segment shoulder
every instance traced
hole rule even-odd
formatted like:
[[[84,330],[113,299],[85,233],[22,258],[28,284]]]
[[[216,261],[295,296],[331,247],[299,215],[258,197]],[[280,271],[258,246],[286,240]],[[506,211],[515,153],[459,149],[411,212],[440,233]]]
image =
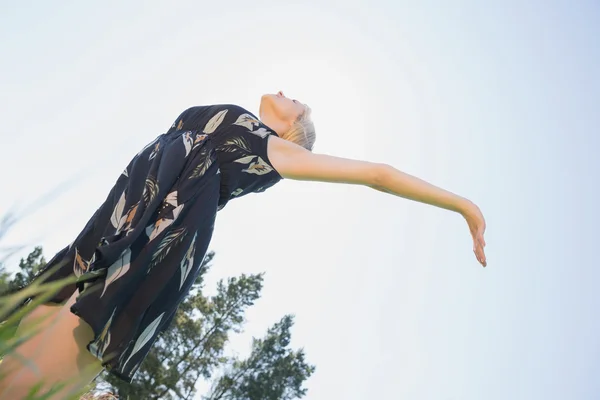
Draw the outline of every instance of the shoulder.
[[[214,104],[210,105],[199,105],[186,108],[176,119],[173,123],[169,131],[189,130],[202,129],[212,132],[219,126],[233,126],[237,125],[247,127],[251,125],[255,127],[261,125],[259,119],[251,112],[245,108],[234,104]]]

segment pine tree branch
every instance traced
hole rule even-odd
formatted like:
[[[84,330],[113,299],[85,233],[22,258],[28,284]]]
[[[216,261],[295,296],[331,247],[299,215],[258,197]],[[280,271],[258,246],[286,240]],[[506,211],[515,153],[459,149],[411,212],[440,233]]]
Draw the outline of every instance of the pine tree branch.
[[[198,373],[192,385],[192,386],[184,400],[189,400],[191,395],[194,394],[194,388],[199,379],[201,375],[202,374]]]
[[[200,347],[200,346],[208,337],[213,335],[217,328],[221,326],[227,319],[235,309],[242,300],[242,298],[233,304],[227,311],[222,319],[220,324],[216,324],[210,329],[196,342],[194,346],[185,353],[182,357],[172,368],[177,368],[182,362],[187,361],[190,355]],[[167,388],[161,392],[158,396],[152,399],[158,400],[171,389],[167,384]],[[189,364],[180,375],[183,375],[188,372],[191,368],[191,364]],[[201,355],[203,355],[206,346],[202,349]]]
[[[245,364],[247,365],[231,378],[232,383],[229,386],[229,388],[233,387],[237,383],[239,379],[243,377],[246,373],[248,371],[256,366],[256,359],[259,358],[258,355],[254,356],[251,354],[249,357],[250,361]],[[220,400],[226,393],[228,388],[223,388],[220,394],[216,397],[211,396],[208,400]]]

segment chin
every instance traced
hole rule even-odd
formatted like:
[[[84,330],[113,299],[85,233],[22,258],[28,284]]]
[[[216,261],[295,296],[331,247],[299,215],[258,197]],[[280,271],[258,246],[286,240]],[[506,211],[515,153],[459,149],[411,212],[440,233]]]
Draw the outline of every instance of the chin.
[[[260,102],[261,108],[265,102],[269,101],[269,97],[272,95],[266,94],[262,95],[261,98]]]
[[[266,98],[267,95],[263,95],[261,98],[261,100],[259,106],[259,118],[263,119],[262,118],[264,107],[265,102]]]
[[[270,101],[276,98],[277,96],[274,94],[263,94],[261,98],[261,102],[268,101]]]
[[[265,94],[261,96],[261,99],[259,107],[259,117],[263,118],[262,117],[264,111],[268,106],[266,105],[273,101],[276,96],[277,95],[269,94]]]

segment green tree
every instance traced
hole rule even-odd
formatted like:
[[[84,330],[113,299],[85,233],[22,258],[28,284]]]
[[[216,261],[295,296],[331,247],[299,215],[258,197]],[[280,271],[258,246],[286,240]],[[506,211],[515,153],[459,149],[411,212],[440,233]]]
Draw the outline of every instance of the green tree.
[[[42,247],[37,246],[25,259],[21,258],[19,265],[19,270],[12,279],[9,284],[9,289],[16,289],[24,286],[31,281],[37,272],[46,265],[46,261],[43,255]]]
[[[7,291],[9,287],[10,283],[10,278],[11,274],[7,272],[3,263],[0,263],[0,295],[1,295]]]
[[[19,270],[11,277],[12,274],[7,271],[4,263],[0,263],[0,295],[8,293],[22,287],[31,281],[36,272],[45,266],[46,262],[42,254],[42,247],[37,247],[25,258],[21,258],[19,265]]]
[[[25,258],[21,258],[19,262],[19,270],[11,278],[11,274],[6,271],[4,265],[0,265],[0,296],[3,296],[21,288],[30,282],[33,278],[36,272],[45,266],[46,261],[43,255],[42,247],[35,247],[33,251]],[[17,324],[9,328],[5,326],[5,333],[10,337],[16,332]],[[15,311],[23,305],[17,305],[14,311]]]
[[[261,339],[253,339],[252,351],[249,357],[242,361],[235,359],[231,360],[225,372],[215,383],[209,396],[205,397],[205,400],[287,400],[304,397],[307,390],[301,386],[315,371],[315,367],[306,363],[305,356],[303,350],[294,351],[289,348],[291,337],[290,329],[293,325],[293,319],[292,315],[286,315],[282,320],[269,329],[267,335]]]

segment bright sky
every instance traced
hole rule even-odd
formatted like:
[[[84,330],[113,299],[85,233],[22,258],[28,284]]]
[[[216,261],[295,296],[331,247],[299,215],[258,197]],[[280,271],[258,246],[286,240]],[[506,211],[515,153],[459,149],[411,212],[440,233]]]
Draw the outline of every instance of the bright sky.
[[[286,313],[296,314],[292,346],[303,347],[317,371],[308,382],[308,400],[410,399],[415,400],[597,399],[600,394],[600,338],[597,247],[600,113],[600,7],[597,2],[482,1],[311,1],[293,2],[106,1],[96,2],[56,1],[0,2],[0,54],[1,182],[0,215],[15,204],[24,209],[44,195],[49,204],[25,218],[1,245],[29,244],[19,257],[41,243],[48,258],[72,240],[103,200],[126,163],[148,142],[167,129],[182,110],[196,104],[235,103],[257,113],[261,94],[280,91],[311,105],[317,130],[317,152],[387,163],[476,201],[487,217],[488,269],[481,269],[472,253],[468,228],[460,216],[361,187],[285,181],[264,193],[231,202],[219,216],[211,247],[217,254],[207,287],[212,292],[215,280],[242,273],[267,272],[262,299],[249,311],[245,334],[233,338],[231,350],[245,354],[252,336],[260,336]]]

